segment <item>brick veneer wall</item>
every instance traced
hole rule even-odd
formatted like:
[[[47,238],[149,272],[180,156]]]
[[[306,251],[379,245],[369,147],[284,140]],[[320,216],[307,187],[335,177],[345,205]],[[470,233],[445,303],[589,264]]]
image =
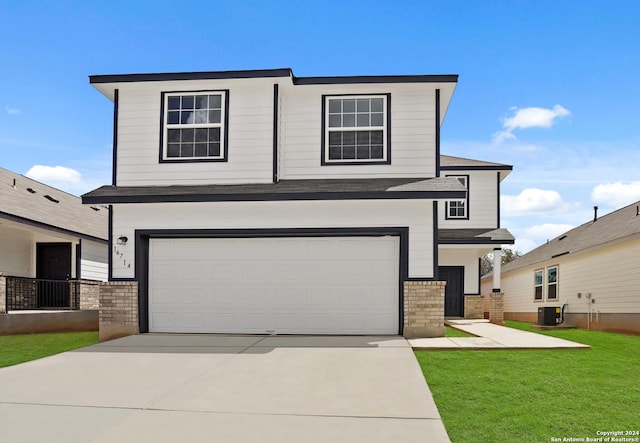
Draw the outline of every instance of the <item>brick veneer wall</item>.
[[[100,282],[95,281],[79,280],[80,302],[79,310],[99,310]]]
[[[491,293],[489,296],[489,321],[496,324],[503,325],[504,323],[504,293]]]
[[[112,282],[100,283],[99,288],[99,339],[101,342],[129,335],[137,334],[139,332],[138,323],[138,283],[134,281],[128,281],[124,282]]]
[[[483,309],[483,296],[471,295],[473,296],[464,296],[464,319],[480,319],[484,318]]]
[[[416,338],[419,337],[443,337],[445,332],[444,321],[444,304],[445,288],[446,282],[434,281],[406,281],[404,284],[404,336]]]
[[[6,277],[4,273],[0,273],[0,314],[5,313],[6,313]]]

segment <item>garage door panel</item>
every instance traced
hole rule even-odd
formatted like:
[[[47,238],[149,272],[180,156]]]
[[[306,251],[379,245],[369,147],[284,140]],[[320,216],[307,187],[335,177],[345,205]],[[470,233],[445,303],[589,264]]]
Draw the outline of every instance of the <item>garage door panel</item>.
[[[335,334],[398,334],[398,275],[399,243],[397,237],[346,237],[306,238],[173,239],[151,239],[149,255],[149,319],[151,332],[250,333]]]

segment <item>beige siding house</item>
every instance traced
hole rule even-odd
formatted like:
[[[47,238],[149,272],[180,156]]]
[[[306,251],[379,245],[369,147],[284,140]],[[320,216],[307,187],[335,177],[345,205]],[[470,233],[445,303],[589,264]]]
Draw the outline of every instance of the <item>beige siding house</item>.
[[[549,306],[564,308],[565,322],[584,328],[599,330],[640,333],[640,201],[584,224],[563,234],[508,264],[502,266],[502,288],[504,292],[505,318],[510,319],[537,322],[538,308]],[[489,293],[490,279],[483,279],[483,293]]]

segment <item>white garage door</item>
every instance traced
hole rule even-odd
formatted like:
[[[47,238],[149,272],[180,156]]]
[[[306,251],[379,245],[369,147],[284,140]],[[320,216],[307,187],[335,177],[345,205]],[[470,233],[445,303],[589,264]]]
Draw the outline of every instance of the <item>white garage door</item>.
[[[224,239],[151,239],[149,247],[149,332],[320,334],[397,334],[399,309],[398,286],[398,238],[384,237],[242,238]]]

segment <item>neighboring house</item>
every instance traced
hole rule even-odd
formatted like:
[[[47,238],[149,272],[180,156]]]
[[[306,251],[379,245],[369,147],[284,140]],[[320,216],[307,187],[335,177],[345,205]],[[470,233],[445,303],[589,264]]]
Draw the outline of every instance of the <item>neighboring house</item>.
[[[0,272],[9,277],[62,281],[74,279],[106,281],[108,276],[108,241],[108,209],[99,205],[83,205],[80,198],[7,170],[0,168]],[[15,306],[21,309],[46,307],[51,308],[68,307],[68,294],[52,296],[45,294],[54,290],[55,283],[39,283],[37,296],[29,301],[29,305]],[[8,309],[13,305],[8,300]]]
[[[426,334],[406,327],[408,314],[426,318],[429,307],[407,305],[406,286],[448,280],[445,308],[435,314],[463,316],[465,294],[479,295],[479,257],[514,239],[499,223],[499,182],[510,172],[511,166],[440,155],[440,128],[457,82],[457,75],[333,77],[295,77],[290,69],[274,70],[92,76],[89,82],[114,103],[113,183],[83,195],[83,203],[111,205],[110,280],[138,282],[139,291],[130,318],[135,318],[141,332],[301,333],[322,334]]]
[[[538,308],[547,306],[556,307],[565,306],[565,322],[579,327],[601,330],[640,333],[640,201],[586,223],[559,236],[502,267],[502,289],[504,293],[504,304],[505,318],[533,322],[537,322]],[[489,280],[483,280],[483,293],[489,291]]]

